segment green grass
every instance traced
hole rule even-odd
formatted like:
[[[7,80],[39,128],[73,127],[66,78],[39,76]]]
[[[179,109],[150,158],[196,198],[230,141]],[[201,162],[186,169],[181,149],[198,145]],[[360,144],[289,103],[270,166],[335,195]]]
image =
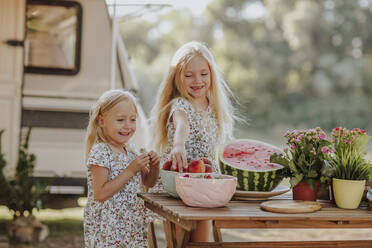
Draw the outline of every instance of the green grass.
[[[41,221],[41,222],[49,227],[50,236],[57,237],[74,234],[78,234],[83,235],[83,221],[81,220],[69,219],[60,219],[58,220],[51,220]],[[6,219],[0,219],[0,234],[5,235],[7,226],[10,222],[10,220]]]
[[[47,209],[43,209],[39,211],[34,211],[34,214],[41,223],[46,224],[49,228],[50,236],[63,236],[67,234],[76,234],[83,235],[83,208],[67,208],[59,210]],[[0,235],[6,235],[6,227],[8,223],[12,220],[12,215],[8,208],[4,206],[0,206]]]
[[[49,227],[50,235],[51,236],[58,237],[73,234],[78,234],[83,235],[83,220],[67,219],[63,219],[61,220],[55,220],[41,221],[41,222]]]
[[[83,241],[83,208],[69,208],[67,209],[56,210],[50,209],[45,209],[38,211],[34,211],[34,214],[40,222],[48,226],[49,230],[49,235],[46,240],[39,243],[23,244],[10,244],[8,248],[49,248],[53,247],[74,248],[80,248],[84,246]],[[0,206],[0,235],[6,236],[7,232],[7,227],[12,219],[12,213],[4,206]]]

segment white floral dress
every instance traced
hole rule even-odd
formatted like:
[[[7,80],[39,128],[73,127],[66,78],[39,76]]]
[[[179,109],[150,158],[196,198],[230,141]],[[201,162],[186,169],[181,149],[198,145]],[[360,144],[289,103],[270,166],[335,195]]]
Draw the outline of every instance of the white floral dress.
[[[218,126],[216,116],[211,106],[209,105],[206,111],[197,111],[193,105],[189,101],[184,98],[177,98],[172,105],[167,122],[168,140],[168,145],[161,157],[161,165],[165,162],[170,159],[170,154],[172,150],[174,141],[175,129],[174,123],[170,121],[170,117],[173,115],[174,111],[180,110],[186,113],[189,125],[189,134],[185,143],[186,154],[188,161],[198,159],[204,157],[211,161],[214,171],[220,173],[220,169],[216,161],[216,150],[218,143]],[[164,188],[160,179],[159,179],[156,185],[148,191],[150,192],[164,192]]]
[[[183,111],[186,113],[189,125],[189,134],[187,137],[185,144],[186,153],[188,161],[198,159],[204,157],[210,160],[212,163],[214,171],[221,172],[216,162],[216,150],[218,139],[218,126],[216,116],[211,106],[209,105],[206,111],[198,111],[189,101],[184,98],[178,98],[172,105],[169,115],[167,124],[168,136],[168,145],[161,157],[163,163],[170,158],[170,154],[172,150],[174,141],[175,129],[174,123],[170,119],[175,111]]]
[[[91,165],[96,165],[104,167],[109,170],[109,181],[118,176],[137,156],[135,152],[129,150],[127,155],[113,151],[109,145],[102,143],[98,143],[93,146],[90,152],[87,162],[88,172],[87,171],[88,199],[87,204],[84,210],[84,226],[85,248],[133,248],[148,247],[147,236],[147,224],[156,218],[154,213],[144,207],[143,200],[138,197],[137,193],[141,192],[141,174],[137,173],[124,187],[109,199],[102,203],[95,200],[93,191]]]

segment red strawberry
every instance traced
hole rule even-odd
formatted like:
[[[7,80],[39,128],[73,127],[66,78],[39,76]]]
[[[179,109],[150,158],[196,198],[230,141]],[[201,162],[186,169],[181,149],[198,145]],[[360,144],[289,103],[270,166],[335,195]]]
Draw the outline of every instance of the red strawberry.
[[[185,175],[184,176],[184,177],[189,178],[191,176],[187,174]]]
[[[206,174],[205,179],[212,179],[211,175],[207,175]]]

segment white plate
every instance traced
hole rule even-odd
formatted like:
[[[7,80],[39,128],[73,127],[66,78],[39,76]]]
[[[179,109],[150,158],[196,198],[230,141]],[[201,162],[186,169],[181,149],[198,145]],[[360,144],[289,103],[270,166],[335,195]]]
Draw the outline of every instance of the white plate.
[[[274,190],[268,192],[260,191],[244,191],[236,190],[236,191],[233,197],[235,198],[233,199],[244,200],[264,200],[269,198],[270,197],[271,197],[283,194],[289,191],[290,189],[288,186],[280,185],[273,189]]]
[[[372,201],[372,189],[369,189],[366,196],[369,201]]]

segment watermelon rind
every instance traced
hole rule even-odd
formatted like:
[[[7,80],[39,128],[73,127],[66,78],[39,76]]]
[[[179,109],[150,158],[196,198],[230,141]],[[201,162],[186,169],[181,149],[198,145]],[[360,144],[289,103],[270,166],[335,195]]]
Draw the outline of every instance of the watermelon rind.
[[[257,144],[266,146],[276,150],[281,151],[282,150],[270,144],[261,141],[250,139],[236,139],[224,145],[219,154],[219,164],[222,175],[223,174],[235,176],[237,179],[237,190],[246,191],[263,191],[267,192],[272,190],[282,181],[283,177],[281,173],[283,166],[277,164],[278,168],[274,169],[260,171],[238,168],[235,167],[224,160],[223,155],[226,146],[238,142],[244,141]]]

